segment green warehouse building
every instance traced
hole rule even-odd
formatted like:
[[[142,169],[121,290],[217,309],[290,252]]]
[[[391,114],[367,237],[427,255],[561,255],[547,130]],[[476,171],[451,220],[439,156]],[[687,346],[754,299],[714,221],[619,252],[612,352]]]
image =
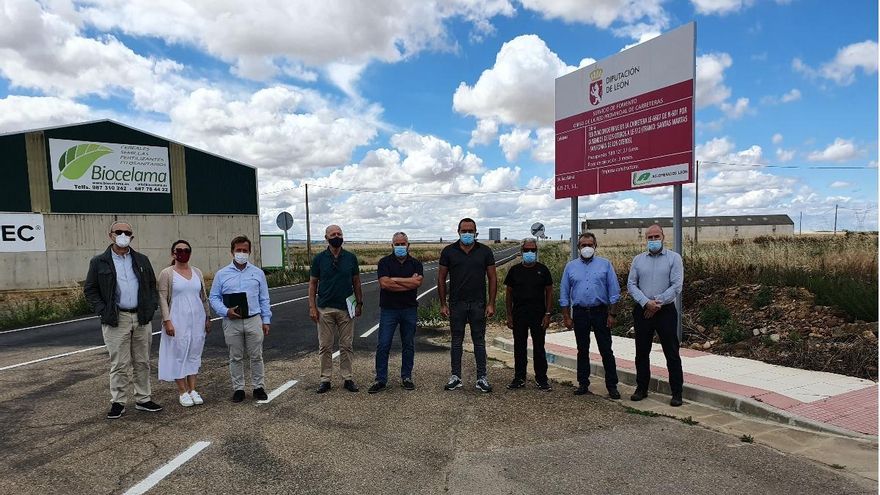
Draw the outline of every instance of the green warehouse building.
[[[192,262],[208,275],[230,262],[229,241],[237,235],[247,235],[253,242],[253,261],[260,266],[260,234],[257,170],[253,167],[200,150],[109,120],[97,121],[0,135],[0,153],[4,174],[0,196],[0,291],[72,287],[84,280],[90,258],[109,246],[108,230],[112,222],[119,220],[131,223],[136,233],[131,246],[150,257],[156,273],[171,262],[170,245],[176,239],[187,239],[194,247]]]

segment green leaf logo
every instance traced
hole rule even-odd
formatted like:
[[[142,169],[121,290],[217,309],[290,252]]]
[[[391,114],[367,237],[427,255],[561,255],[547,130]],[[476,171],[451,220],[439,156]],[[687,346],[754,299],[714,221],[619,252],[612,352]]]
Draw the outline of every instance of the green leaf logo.
[[[651,178],[651,171],[647,171],[640,174],[636,173],[633,173],[632,180],[632,184],[635,186],[645,184],[649,182]]]
[[[112,153],[111,149],[105,146],[93,143],[81,144],[71,147],[60,157],[58,165],[61,173],[55,181],[60,181],[61,176],[71,180],[76,180],[83,176],[96,160],[105,155]]]

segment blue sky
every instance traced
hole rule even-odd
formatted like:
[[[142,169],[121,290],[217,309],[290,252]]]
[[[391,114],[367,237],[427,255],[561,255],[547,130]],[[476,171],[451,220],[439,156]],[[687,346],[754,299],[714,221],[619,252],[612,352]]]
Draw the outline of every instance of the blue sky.
[[[280,210],[294,214],[293,237],[304,236],[304,183],[309,183],[314,235],[328,223],[340,223],[351,239],[383,239],[400,229],[417,238],[451,237],[461,216],[474,216],[481,228],[500,227],[504,236],[522,237],[532,221],[544,221],[551,236],[567,235],[569,201],[553,199],[553,79],[691,21],[697,22],[697,156],[701,161],[700,214],[787,213],[797,222],[802,211],[805,231],[831,229],[835,204],[840,206],[839,229],[877,229],[877,1],[852,1],[831,9],[827,3],[803,0],[550,0],[315,2],[254,1],[245,11],[232,11],[221,1],[197,8],[184,1],[61,0],[0,0],[0,132],[109,118],[254,165],[259,169],[262,224],[269,233]],[[671,215],[671,188],[656,188],[645,192],[607,194],[580,198],[582,218]],[[684,212],[693,213],[694,187],[684,187]]]

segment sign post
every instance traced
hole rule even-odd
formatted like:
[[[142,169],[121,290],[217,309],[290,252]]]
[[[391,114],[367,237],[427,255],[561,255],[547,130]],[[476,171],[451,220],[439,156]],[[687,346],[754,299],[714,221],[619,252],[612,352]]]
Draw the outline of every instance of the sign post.
[[[289,212],[283,211],[276,217],[276,225],[284,231],[283,265],[286,270],[289,264],[287,252],[289,243],[288,235],[288,231],[293,225],[293,217]]]
[[[555,168],[555,199],[571,198],[572,259],[576,257],[578,222],[578,196],[673,185],[673,212],[674,250],[682,254],[682,184],[694,181],[694,109],[696,25],[692,22],[658,37],[556,79]],[[681,297],[676,302],[681,316]],[[681,321],[679,315],[679,337],[681,337]]]

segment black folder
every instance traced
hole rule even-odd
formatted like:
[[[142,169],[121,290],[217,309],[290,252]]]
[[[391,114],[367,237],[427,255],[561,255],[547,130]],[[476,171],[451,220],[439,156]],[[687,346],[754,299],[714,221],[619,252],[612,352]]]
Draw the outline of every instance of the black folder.
[[[248,307],[248,303],[246,293],[242,292],[234,293],[223,294],[222,298],[224,305],[228,308],[235,308],[235,312],[239,314],[242,318],[246,318],[249,316]]]

